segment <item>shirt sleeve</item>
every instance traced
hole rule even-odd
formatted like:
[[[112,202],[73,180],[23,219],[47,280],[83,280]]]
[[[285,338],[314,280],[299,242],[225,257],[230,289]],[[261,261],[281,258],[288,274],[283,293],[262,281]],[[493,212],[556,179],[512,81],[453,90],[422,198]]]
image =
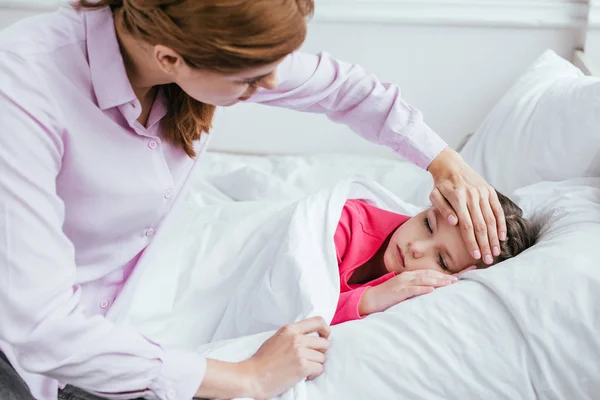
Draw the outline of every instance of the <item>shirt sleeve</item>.
[[[117,325],[102,316],[89,316],[79,305],[80,292],[76,285],[75,248],[62,231],[66,208],[57,193],[56,180],[60,173],[64,145],[60,125],[61,114],[53,106],[52,98],[43,91],[43,79],[36,79],[36,67],[13,55],[0,52],[0,322],[0,341],[10,345],[21,368],[32,373],[41,374],[79,387],[104,397],[124,399],[142,397],[149,399],[190,400],[202,382],[206,366],[205,358],[195,353],[163,348],[129,327]]]
[[[345,322],[365,318],[359,312],[358,307],[363,296],[366,291],[371,286],[361,286],[361,287],[345,292],[341,293],[336,310],[335,314],[330,325],[334,325]]]
[[[334,236],[334,242],[336,250],[338,265],[342,262],[346,253],[348,244],[351,238],[351,212],[348,200],[343,207],[340,219],[337,226]]]
[[[395,152],[423,168],[427,168],[431,162],[447,145],[423,120],[422,112],[402,100],[400,88],[396,85],[381,82],[374,76],[358,66],[342,62],[325,53],[317,55],[297,52],[288,56],[277,69],[279,84],[275,90],[261,90],[250,100],[259,103],[309,112],[326,114],[333,121],[345,124],[367,140],[390,147]]]
[[[335,234],[334,239],[337,255],[337,260],[340,265],[346,253],[349,243],[351,243],[352,228],[352,216],[360,212],[359,205],[363,201],[353,199],[347,201],[342,209],[342,213]],[[358,308],[361,299],[368,286],[366,286],[341,293],[335,313],[331,323],[333,325],[352,320],[364,318],[359,313]]]

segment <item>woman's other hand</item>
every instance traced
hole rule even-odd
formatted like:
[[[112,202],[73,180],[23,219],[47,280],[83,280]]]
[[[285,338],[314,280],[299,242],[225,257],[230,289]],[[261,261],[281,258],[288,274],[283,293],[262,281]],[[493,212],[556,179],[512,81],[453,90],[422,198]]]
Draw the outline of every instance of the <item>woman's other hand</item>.
[[[464,161],[460,155],[450,148],[446,148],[433,160],[428,169],[434,179],[434,189],[430,196],[431,202],[452,225],[460,224],[462,235],[469,251],[475,259],[482,259],[487,264],[491,264],[494,256],[499,255],[500,251],[499,240],[506,240],[506,224],[503,210],[498,199],[495,189],[490,185]]]
[[[362,315],[368,315],[378,312],[382,312],[394,305],[413,297],[433,292],[435,288],[446,286],[456,282],[457,277],[433,270],[424,270],[406,271],[377,286],[368,288],[363,295],[359,304],[359,313]]]
[[[278,396],[303,379],[312,379],[320,375],[324,371],[325,353],[330,345],[328,339],[330,332],[330,327],[322,317],[314,317],[294,324],[287,325],[280,329],[260,347],[253,357],[241,363],[242,368],[246,369],[254,382],[254,398],[265,399]],[[315,333],[319,335],[310,335]]]
[[[324,371],[325,353],[329,346],[330,327],[322,317],[315,317],[282,327],[272,337],[268,339],[250,359],[238,363],[234,363],[211,359],[207,359],[206,371],[203,382],[194,397],[203,399],[214,398],[239,398],[268,399],[281,394],[303,379],[313,379]]]

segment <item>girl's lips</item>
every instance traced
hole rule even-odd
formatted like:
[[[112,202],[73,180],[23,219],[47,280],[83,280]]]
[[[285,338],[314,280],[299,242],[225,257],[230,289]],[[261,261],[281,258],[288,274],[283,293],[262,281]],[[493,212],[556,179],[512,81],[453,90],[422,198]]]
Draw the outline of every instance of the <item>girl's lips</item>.
[[[404,263],[404,257],[402,251],[402,250],[398,245],[396,246],[397,250],[397,256],[400,266],[404,269],[405,264]]]

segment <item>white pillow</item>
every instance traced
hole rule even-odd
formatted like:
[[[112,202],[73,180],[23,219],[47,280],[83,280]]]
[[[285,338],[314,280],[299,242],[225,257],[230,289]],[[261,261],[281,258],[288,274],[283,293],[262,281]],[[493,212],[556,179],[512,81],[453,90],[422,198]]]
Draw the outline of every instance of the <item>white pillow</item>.
[[[581,71],[549,49],[533,63],[494,108],[476,132],[466,144],[461,152],[466,161],[500,191],[508,195],[518,188],[541,181],[554,181],[580,177],[600,175],[600,78],[584,76]]]

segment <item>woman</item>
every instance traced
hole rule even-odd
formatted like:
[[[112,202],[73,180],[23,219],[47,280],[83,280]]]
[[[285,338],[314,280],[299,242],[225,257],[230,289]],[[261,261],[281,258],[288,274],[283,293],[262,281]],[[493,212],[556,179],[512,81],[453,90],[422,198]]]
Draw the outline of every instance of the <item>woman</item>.
[[[333,120],[345,123],[367,139],[389,146],[432,173],[436,186],[430,200],[452,224],[461,223],[467,244],[474,257],[488,259],[506,230],[503,215],[494,190],[422,122],[421,114],[403,102],[395,85],[384,85],[358,67],[344,64],[325,54],[319,56],[295,53],[306,35],[306,19],[313,11],[313,0],[104,0],[84,1],[58,12],[23,21],[2,32],[0,40],[0,241],[0,326],[1,374],[6,398],[56,399],[58,389],[70,384],[105,398],[189,399],[193,396],[226,398],[239,397],[267,398],[279,394],[303,378],[318,376],[323,370],[329,328],[323,319],[311,319],[284,327],[249,360],[237,364],[207,360],[197,354],[161,346],[128,327],[115,325],[105,315],[186,182],[206,146],[216,106],[229,106],[244,100],[326,114]],[[17,372],[25,382],[9,378]]]

